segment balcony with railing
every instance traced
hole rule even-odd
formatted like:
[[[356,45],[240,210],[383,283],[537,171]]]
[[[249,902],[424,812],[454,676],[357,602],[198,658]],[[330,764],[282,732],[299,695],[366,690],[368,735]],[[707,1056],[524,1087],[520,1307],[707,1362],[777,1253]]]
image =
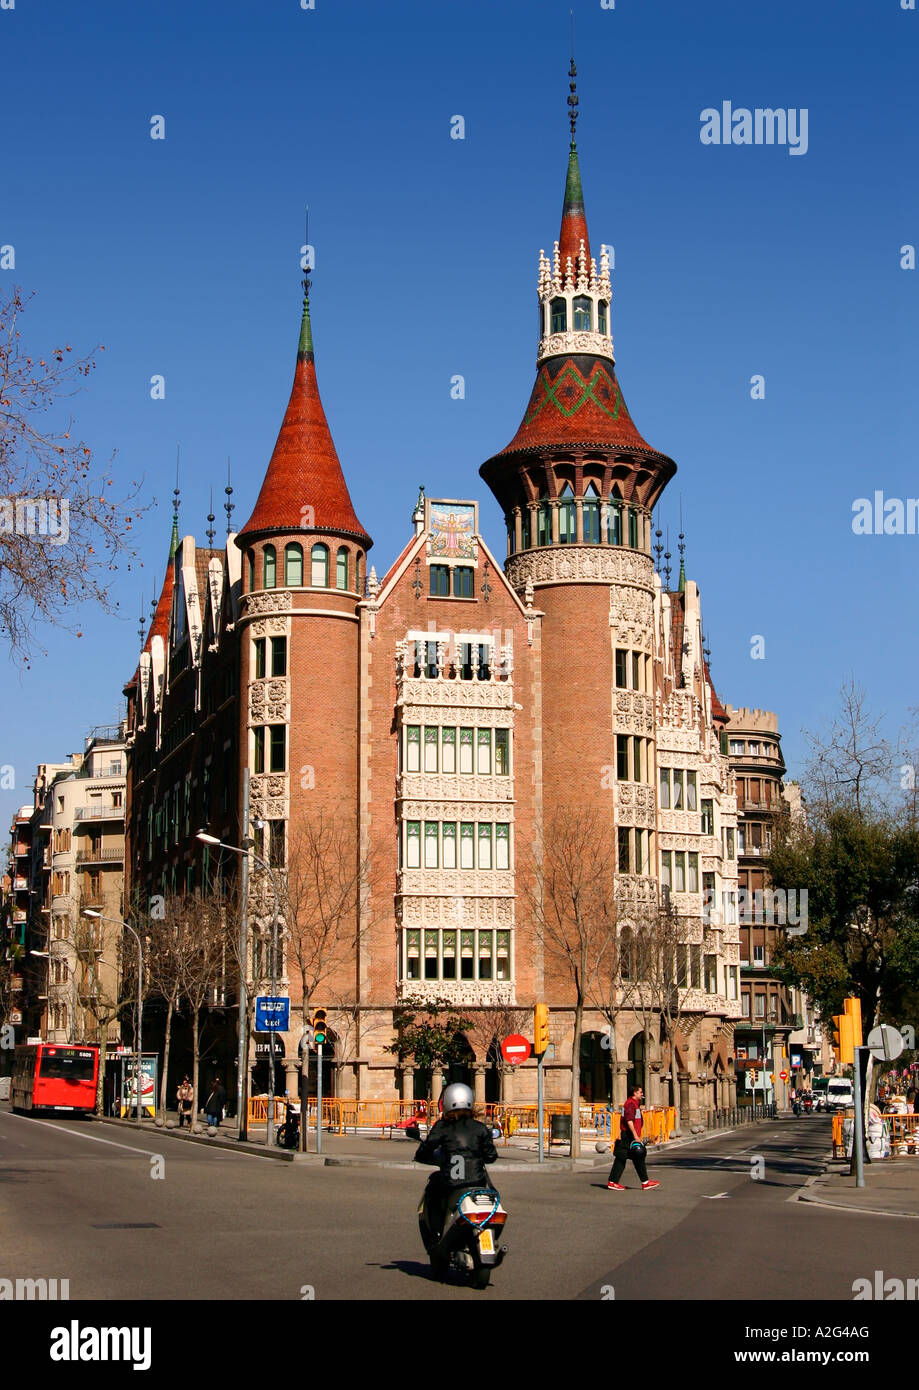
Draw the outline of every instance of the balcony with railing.
[[[85,807],[78,807],[75,811],[75,820],[79,821],[92,820],[123,820],[125,813],[123,806],[105,805],[94,805]]]
[[[78,867],[92,864],[124,862],[124,850],[123,846],[116,848],[91,847],[77,850],[75,863]]]

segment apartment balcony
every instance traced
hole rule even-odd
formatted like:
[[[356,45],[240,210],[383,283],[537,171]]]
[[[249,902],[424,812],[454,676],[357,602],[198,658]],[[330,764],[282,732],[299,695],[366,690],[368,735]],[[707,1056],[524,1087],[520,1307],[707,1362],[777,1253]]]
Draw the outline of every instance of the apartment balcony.
[[[124,861],[124,847],[119,848],[101,848],[81,849],[76,852],[76,866],[105,863],[119,863]]]
[[[100,806],[80,807],[75,809],[75,821],[124,820],[125,812],[123,807],[116,807],[112,805]]]

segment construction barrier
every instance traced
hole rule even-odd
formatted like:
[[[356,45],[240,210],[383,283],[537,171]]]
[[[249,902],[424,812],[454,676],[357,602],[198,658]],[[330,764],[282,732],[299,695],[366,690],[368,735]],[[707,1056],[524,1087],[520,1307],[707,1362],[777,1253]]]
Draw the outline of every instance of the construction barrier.
[[[438,1107],[432,1102],[413,1100],[357,1100],[342,1098],[323,1098],[322,1123],[324,1129],[336,1134],[361,1133],[392,1137],[412,1124],[433,1125],[439,1117]],[[538,1107],[534,1104],[489,1104],[475,1110],[501,1132],[506,1144],[512,1136],[537,1138],[538,1133]],[[584,1104],[579,1107],[580,1133],[614,1143],[619,1134],[621,1114],[605,1104]],[[656,1144],[667,1140],[675,1126],[675,1110],[648,1108],[643,1111],[644,1121],[643,1137],[650,1143]],[[546,1143],[551,1142],[552,1116],[570,1115],[570,1103],[550,1101],[543,1106]],[[263,1124],[267,1121],[268,1097],[249,1098],[248,1114],[249,1124]],[[286,1116],[285,1097],[274,1097],[274,1123],[281,1124]],[[316,1122],[316,1101],[313,1097],[307,1105],[308,1123],[314,1127]]]
[[[919,1154],[919,1115],[887,1113],[880,1117],[890,1139],[890,1155],[894,1157]],[[834,1159],[847,1157],[844,1133],[844,1120],[854,1118],[854,1110],[834,1113],[832,1117],[832,1153]]]

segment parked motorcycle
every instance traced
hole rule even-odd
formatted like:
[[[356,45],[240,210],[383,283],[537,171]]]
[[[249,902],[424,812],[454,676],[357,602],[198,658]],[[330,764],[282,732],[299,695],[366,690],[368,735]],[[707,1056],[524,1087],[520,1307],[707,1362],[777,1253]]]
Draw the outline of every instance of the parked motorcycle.
[[[467,1276],[474,1289],[487,1288],[493,1270],[503,1261],[508,1247],[498,1244],[507,1219],[498,1191],[491,1185],[455,1189],[448,1195],[443,1230],[439,1232],[433,1226],[428,1208],[428,1190],[426,1186],[418,1208],[419,1231],[435,1277],[443,1278],[451,1268]],[[418,1126],[410,1126],[405,1131],[410,1138],[421,1139]]]

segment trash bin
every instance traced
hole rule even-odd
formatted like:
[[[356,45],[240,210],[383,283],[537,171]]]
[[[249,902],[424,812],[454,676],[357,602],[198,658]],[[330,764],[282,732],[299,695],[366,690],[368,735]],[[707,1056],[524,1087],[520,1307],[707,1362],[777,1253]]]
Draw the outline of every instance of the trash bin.
[[[567,1114],[551,1114],[550,1119],[550,1144],[557,1141],[571,1141],[571,1117]]]

